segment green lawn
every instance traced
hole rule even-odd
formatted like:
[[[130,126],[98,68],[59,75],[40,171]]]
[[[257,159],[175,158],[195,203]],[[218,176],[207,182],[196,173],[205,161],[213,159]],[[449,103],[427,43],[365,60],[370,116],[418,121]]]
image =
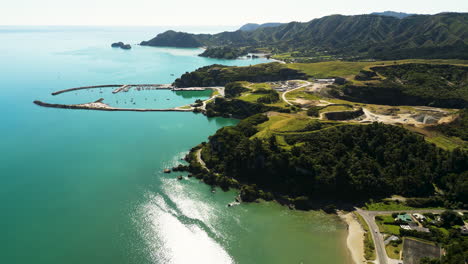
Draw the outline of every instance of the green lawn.
[[[305,89],[305,87],[293,91],[286,94],[286,99],[290,100],[294,100],[300,98],[300,99],[311,100],[319,100],[321,99],[317,94],[305,92],[306,87]]]
[[[334,105],[325,107],[319,111],[321,113],[330,112],[334,112],[349,111],[354,109],[350,106],[332,106]]]
[[[261,124],[256,127],[260,130],[254,137],[257,138],[267,138],[276,133],[280,133],[296,131],[304,129],[309,123],[314,122],[309,118],[304,116],[300,116],[288,114],[277,114],[279,115],[270,116],[268,121]],[[284,137],[283,141],[284,143]]]
[[[300,70],[307,74],[316,78],[324,78],[336,76],[345,77],[355,75],[361,70],[365,67],[372,64],[372,62],[353,62],[333,61],[328,62],[308,63],[297,63],[287,64],[289,68]]]
[[[398,244],[396,247],[394,246],[390,243],[385,247],[388,257],[399,260],[400,258],[400,252],[402,251],[403,243]]]
[[[260,89],[271,89],[271,85],[267,83],[252,83],[248,85],[248,88],[255,90]]]
[[[397,225],[383,224],[386,222],[393,222],[394,220],[392,216],[390,215],[380,215],[379,217],[383,218],[381,219],[383,220],[377,220],[376,218],[376,223],[378,226],[381,233],[385,233],[391,235],[395,235],[399,236],[400,234],[399,229],[400,231],[400,227]]]
[[[441,134],[440,135],[433,137],[425,137],[426,141],[433,143],[439,147],[451,151],[457,147],[468,148],[468,144],[459,138],[453,137],[448,137]]]
[[[374,211],[396,211],[400,210],[402,210],[400,211],[418,209],[413,207],[404,205],[403,203],[399,203],[392,201],[388,201],[384,202],[378,202],[366,203],[365,207],[363,207],[367,210]]]
[[[263,94],[257,94],[249,93],[245,93],[238,97],[237,97],[238,99],[249,102],[256,103],[259,98],[265,95]]]

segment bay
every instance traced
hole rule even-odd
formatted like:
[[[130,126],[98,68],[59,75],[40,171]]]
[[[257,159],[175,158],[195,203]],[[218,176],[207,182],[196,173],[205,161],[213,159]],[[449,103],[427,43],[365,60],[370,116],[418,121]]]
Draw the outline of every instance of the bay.
[[[201,49],[184,49],[141,47],[134,44],[151,38],[166,29],[146,27],[2,27],[0,29],[0,109],[2,118],[0,124],[0,259],[1,263],[317,263],[348,263],[349,259],[345,244],[346,228],[337,218],[318,212],[303,212],[293,211],[274,203],[244,204],[230,208],[226,206],[236,195],[235,191],[224,192],[210,187],[194,179],[176,180],[177,174],[163,174],[162,170],[178,164],[190,148],[204,141],[220,127],[237,124],[236,119],[208,118],[200,114],[186,113],[158,113],[108,112],[43,108],[32,104],[33,100],[60,103],[86,103],[103,97],[108,104],[121,104],[133,96],[138,106],[164,108],[184,105],[209,96],[207,92],[176,93],[169,91],[148,91],[123,94],[113,97],[106,91],[101,95],[99,90],[75,92],[52,96],[52,91],[81,86],[118,83],[170,83],[183,73],[209,64],[246,65],[267,62],[267,60],[220,60],[198,57]],[[131,50],[111,49],[110,44],[117,41],[133,44]],[[222,31],[226,28],[185,29],[200,32]]]

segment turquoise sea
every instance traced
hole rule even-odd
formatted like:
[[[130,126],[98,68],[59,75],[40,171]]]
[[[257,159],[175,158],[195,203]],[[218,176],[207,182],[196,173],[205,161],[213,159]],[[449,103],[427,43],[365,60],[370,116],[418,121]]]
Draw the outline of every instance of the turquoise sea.
[[[209,64],[245,65],[267,62],[261,59],[226,61],[198,57],[199,49],[150,48],[134,45],[132,50],[111,49],[110,44],[118,40],[133,44],[149,39],[167,28],[145,27],[0,27],[0,213],[0,263],[50,264],[61,263],[312,263],[350,263],[345,243],[346,227],[337,218],[318,212],[296,212],[273,203],[245,204],[233,207],[226,206],[236,195],[235,191],[225,192],[210,187],[194,179],[176,180],[177,174],[163,174],[162,170],[178,164],[190,148],[204,141],[220,127],[237,124],[235,119],[207,118],[201,114],[165,112],[108,112],[44,108],[32,104],[33,100],[62,103],[86,103],[103,97],[106,103],[120,105],[134,96],[137,106],[164,108],[187,104],[209,96],[209,92],[176,93],[169,91],[148,91],[111,96],[98,90],[77,92],[51,96],[52,91],[81,86],[118,83],[170,83],[183,73]],[[224,28],[178,28],[194,32],[217,32]]]

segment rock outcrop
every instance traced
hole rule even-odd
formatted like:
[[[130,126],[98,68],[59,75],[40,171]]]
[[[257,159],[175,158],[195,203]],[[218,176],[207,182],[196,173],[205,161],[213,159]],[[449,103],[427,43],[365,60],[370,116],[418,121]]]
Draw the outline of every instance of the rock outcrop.
[[[126,50],[131,49],[131,45],[129,44],[125,44],[122,42],[115,42],[117,43],[113,43],[112,42],[111,47],[115,48],[119,48],[126,49]]]

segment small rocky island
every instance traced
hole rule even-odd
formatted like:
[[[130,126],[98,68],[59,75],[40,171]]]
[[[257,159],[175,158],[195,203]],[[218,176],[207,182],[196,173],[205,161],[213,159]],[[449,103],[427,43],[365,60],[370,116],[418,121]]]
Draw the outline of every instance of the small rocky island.
[[[125,44],[122,42],[115,42],[117,43],[113,43],[112,42],[111,47],[115,48],[119,48],[117,47],[124,49],[129,50],[127,49],[131,49],[131,45],[129,44]]]

